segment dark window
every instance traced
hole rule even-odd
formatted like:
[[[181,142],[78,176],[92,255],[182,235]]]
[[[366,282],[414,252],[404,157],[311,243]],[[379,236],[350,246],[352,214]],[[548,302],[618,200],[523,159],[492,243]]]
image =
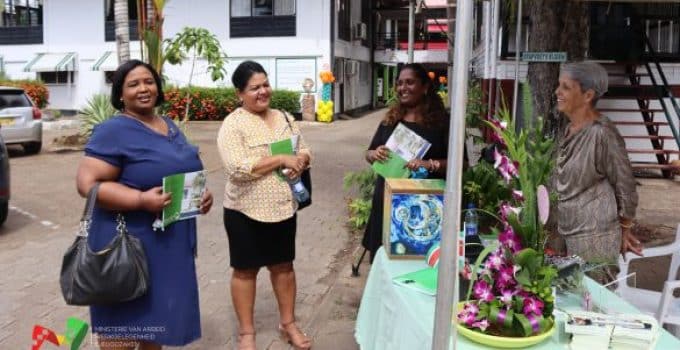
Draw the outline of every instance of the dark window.
[[[243,37],[263,37],[292,36],[296,35],[296,0],[231,0],[230,7],[230,37],[234,38]]]
[[[339,0],[338,17],[338,38],[347,41],[351,41],[351,21],[350,4],[350,0]]]
[[[115,72],[116,71],[106,71],[104,72],[105,76],[105,80],[106,84],[112,84],[112,79]]]
[[[361,1],[361,20],[366,26],[367,30],[367,34],[366,39],[362,39],[361,44],[366,47],[369,47],[372,37],[373,28],[371,27],[372,23],[371,18],[372,14],[371,13],[371,1]]]
[[[5,44],[39,44],[43,42],[43,31],[42,24],[43,20],[42,1],[36,0],[1,0],[4,5],[0,14],[0,45]]]
[[[38,79],[47,84],[65,84],[74,82],[74,76],[73,72],[63,71],[57,72],[38,72]]]
[[[137,5],[137,0],[128,0],[128,9],[129,31],[129,38],[132,42],[132,40],[139,40],[138,20]],[[111,0],[112,1],[108,1],[108,6],[105,10],[105,41],[115,41],[115,28],[114,5],[115,1]]]

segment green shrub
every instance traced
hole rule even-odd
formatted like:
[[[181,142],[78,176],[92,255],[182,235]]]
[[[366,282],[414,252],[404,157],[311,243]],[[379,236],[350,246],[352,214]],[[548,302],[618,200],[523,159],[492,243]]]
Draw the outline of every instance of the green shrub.
[[[26,93],[33,101],[37,107],[41,109],[46,107],[48,103],[49,97],[49,92],[45,84],[39,81],[35,80],[0,80],[0,86],[9,86],[22,88]]]
[[[343,186],[345,191],[355,189],[357,196],[350,199],[348,204],[349,216],[348,222],[351,228],[358,231],[364,229],[368,221],[370,215],[375,182],[377,178],[377,174],[370,167],[358,172],[349,172],[345,174],[343,181]]]
[[[300,111],[300,93],[287,90],[275,90],[272,95],[271,102],[272,107],[278,109],[287,111],[291,113]]]
[[[189,106],[189,120],[221,120],[238,107],[238,99],[234,88],[215,88],[197,87],[185,88],[169,87],[165,92],[165,102],[161,107],[161,113],[162,113],[176,120],[184,118],[188,91],[191,98]],[[272,108],[285,110],[291,112],[298,112],[300,108],[299,101],[299,93],[283,90],[274,90],[272,95],[271,104]]]
[[[88,101],[86,106],[80,112],[81,130],[81,134],[89,138],[92,133],[94,127],[100,123],[108,119],[116,113],[116,109],[110,104],[110,96],[106,94],[94,94]]]

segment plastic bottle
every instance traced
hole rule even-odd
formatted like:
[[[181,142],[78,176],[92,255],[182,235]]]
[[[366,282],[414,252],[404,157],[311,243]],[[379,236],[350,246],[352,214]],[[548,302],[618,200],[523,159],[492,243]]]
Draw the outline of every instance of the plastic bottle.
[[[468,203],[467,208],[468,209],[465,214],[464,217],[465,232],[466,236],[473,236],[478,234],[478,216],[475,205],[472,203]]]
[[[305,201],[309,200],[310,196],[309,192],[306,188],[302,182],[300,176],[293,179],[288,178],[287,176],[290,172],[290,169],[283,169],[282,172],[286,177],[286,181],[287,181],[291,189],[294,199],[299,203],[305,202]]]

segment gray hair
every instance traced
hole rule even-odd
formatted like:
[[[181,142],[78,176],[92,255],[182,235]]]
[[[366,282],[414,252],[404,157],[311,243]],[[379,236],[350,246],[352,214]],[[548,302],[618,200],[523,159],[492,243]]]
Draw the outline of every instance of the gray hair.
[[[583,92],[592,89],[595,93],[595,97],[593,101],[593,106],[599,98],[607,92],[608,88],[608,74],[604,67],[597,63],[593,62],[575,62],[561,65],[560,73],[566,75],[579,83]]]

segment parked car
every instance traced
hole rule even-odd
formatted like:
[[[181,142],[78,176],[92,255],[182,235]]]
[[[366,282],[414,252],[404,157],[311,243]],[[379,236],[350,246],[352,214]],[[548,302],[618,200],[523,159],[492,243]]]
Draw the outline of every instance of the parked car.
[[[0,226],[4,223],[7,218],[8,214],[10,194],[10,173],[9,158],[6,145],[0,135]]]
[[[13,87],[8,87],[0,86],[0,134],[4,140],[5,144],[21,144],[26,154],[34,154],[40,152],[42,145],[42,114],[40,110],[22,89]]]

